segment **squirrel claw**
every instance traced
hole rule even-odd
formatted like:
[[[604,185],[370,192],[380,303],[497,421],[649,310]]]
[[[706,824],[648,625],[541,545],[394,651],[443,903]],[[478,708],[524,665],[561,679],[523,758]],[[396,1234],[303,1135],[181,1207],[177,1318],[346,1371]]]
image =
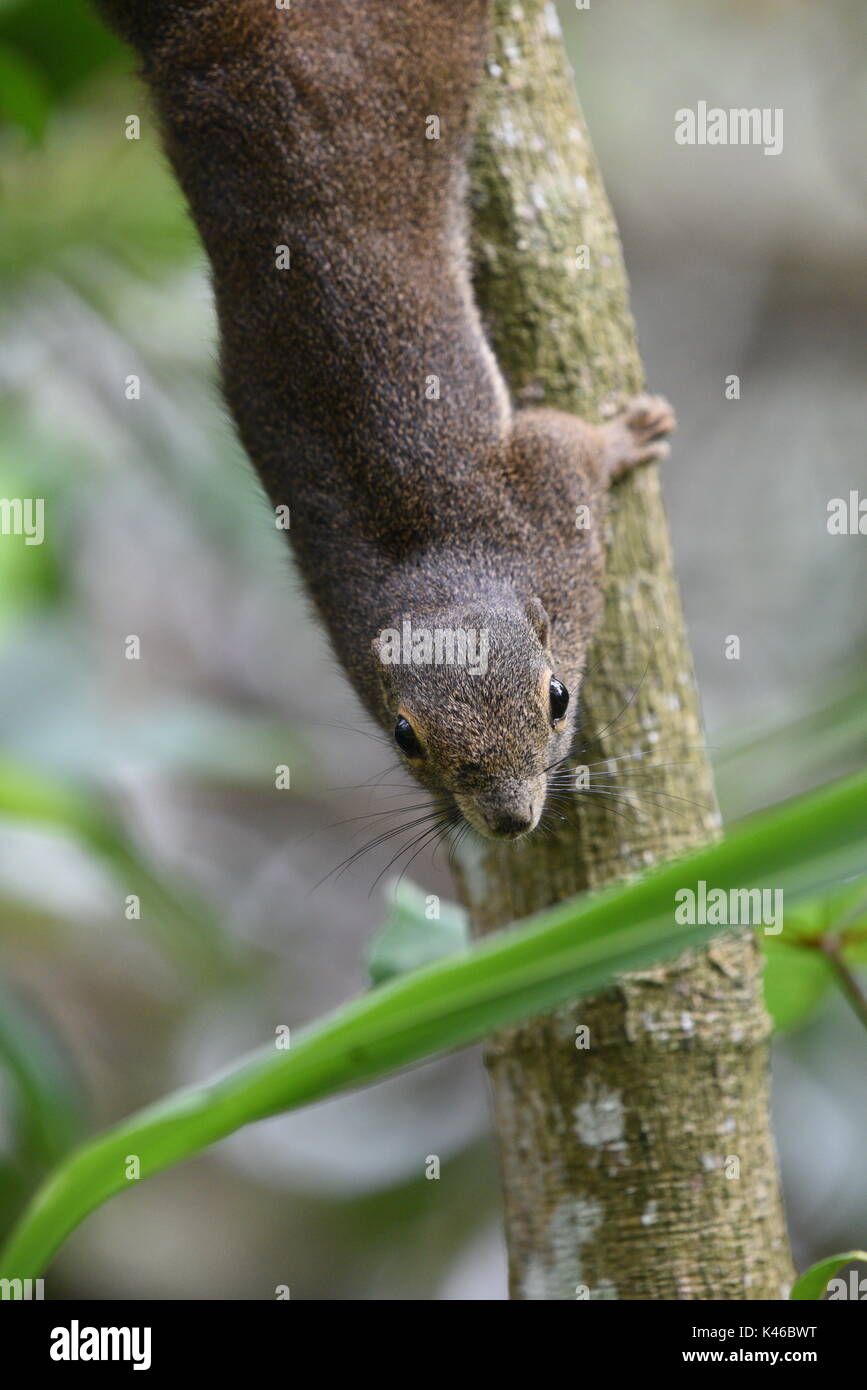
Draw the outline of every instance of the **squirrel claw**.
[[[610,477],[617,478],[642,463],[660,460],[668,456],[671,449],[664,438],[676,428],[676,418],[672,407],[664,397],[642,393],[632,398],[622,413],[604,427],[608,444],[608,462]]]

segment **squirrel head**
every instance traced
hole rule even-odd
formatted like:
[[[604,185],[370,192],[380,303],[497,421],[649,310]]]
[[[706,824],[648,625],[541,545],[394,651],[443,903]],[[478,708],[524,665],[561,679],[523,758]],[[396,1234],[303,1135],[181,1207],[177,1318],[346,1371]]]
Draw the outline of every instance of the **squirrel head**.
[[[549,621],[540,599],[532,599],[524,606],[498,610],[474,606],[403,616],[399,625],[382,631],[372,643],[380,671],[384,724],[390,731],[403,762],[422,786],[454,805],[468,823],[488,839],[517,839],[537,827],[547,796],[549,770],[569,753],[574,732],[575,702],[556,671],[549,648]]]

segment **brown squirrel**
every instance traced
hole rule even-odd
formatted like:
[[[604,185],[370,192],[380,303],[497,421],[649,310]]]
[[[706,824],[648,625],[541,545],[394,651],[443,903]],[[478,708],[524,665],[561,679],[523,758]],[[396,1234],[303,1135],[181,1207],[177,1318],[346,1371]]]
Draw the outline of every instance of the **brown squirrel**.
[[[243,442],[273,504],[290,508],[292,549],[335,651],[369,713],[392,735],[409,769],[450,811],[489,838],[518,838],[539,824],[551,769],[568,756],[588,641],[600,615],[604,559],[602,525],[609,483],[634,465],[664,456],[675,419],[666,401],[642,395],[604,427],[550,409],[515,410],[485,337],[471,290],[464,203],[467,159],[490,25],[489,0],[203,0],[96,0],[111,26],[135,47],[159,111],[166,146],[212,265],[220,332],[223,389]],[[575,525],[581,507],[591,524]]]

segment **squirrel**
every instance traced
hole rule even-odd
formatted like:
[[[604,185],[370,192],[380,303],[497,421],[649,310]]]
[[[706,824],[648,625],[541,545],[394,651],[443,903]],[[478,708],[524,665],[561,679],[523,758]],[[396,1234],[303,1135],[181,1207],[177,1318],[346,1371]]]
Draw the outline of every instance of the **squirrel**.
[[[341,664],[365,707],[395,743],[406,766],[452,818],[490,839],[518,839],[540,824],[552,770],[569,756],[588,643],[602,611],[605,500],[612,481],[638,464],[664,457],[675,417],[664,398],[640,395],[604,426],[547,407],[515,410],[481,324],[471,285],[466,206],[467,166],[491,23],[491,0],[194,0],[95,0],[110,26],[137,51],[144,80],[155,98],[165,146],[210,260],[219,328],[222,388],[241,440],[274,507],[289,507],[289,539],[307,590]],[[591,525],[576,526],[577,508],[588,508]]]

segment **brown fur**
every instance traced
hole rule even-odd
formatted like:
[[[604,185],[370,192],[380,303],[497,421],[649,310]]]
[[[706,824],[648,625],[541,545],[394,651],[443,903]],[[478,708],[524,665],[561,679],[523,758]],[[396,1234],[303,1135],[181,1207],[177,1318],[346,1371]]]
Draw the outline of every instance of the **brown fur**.
[[[473,110],[488,40],[489,0],[293,0],[288,10],[262,0],[98,0],[109,22],[136,47],[161,116],[166,145],[212,264],[220,329],[223,387],[242,439],[273,504],[291,508],[291,547],[337,655],[370,713],[391,733],[399,712],[407,715],[425,750],[408,762],[420,782],[448,800],[483,834],[512,836],[537,823],[547,788],[545,769],[568,753],[587,643],[601,611],[604,501],[612,477],[667,448],[653,441],[674,427],[670,408],[656,398],[639,398],[627,415],[603,428],[548,409],[513,412],[499,371],[484,338],[470,288],[463,192]],[[377,652],[382,631],[400,626],[407,613],[414,627],[483,628],[491,634],[487,672],[475,675],[460,665],[383,665]],[[547,691],[550,671],[571,691],[568,716],[552,726]],[[593,525],[576,529],[576,506],[590,506]],[[441,139],[425,139],[427,116],[441,120]],[[291,269],[276,268],[277,246],[290,247]],[[441,398],[426,399],[426,381],[439,377]]]

